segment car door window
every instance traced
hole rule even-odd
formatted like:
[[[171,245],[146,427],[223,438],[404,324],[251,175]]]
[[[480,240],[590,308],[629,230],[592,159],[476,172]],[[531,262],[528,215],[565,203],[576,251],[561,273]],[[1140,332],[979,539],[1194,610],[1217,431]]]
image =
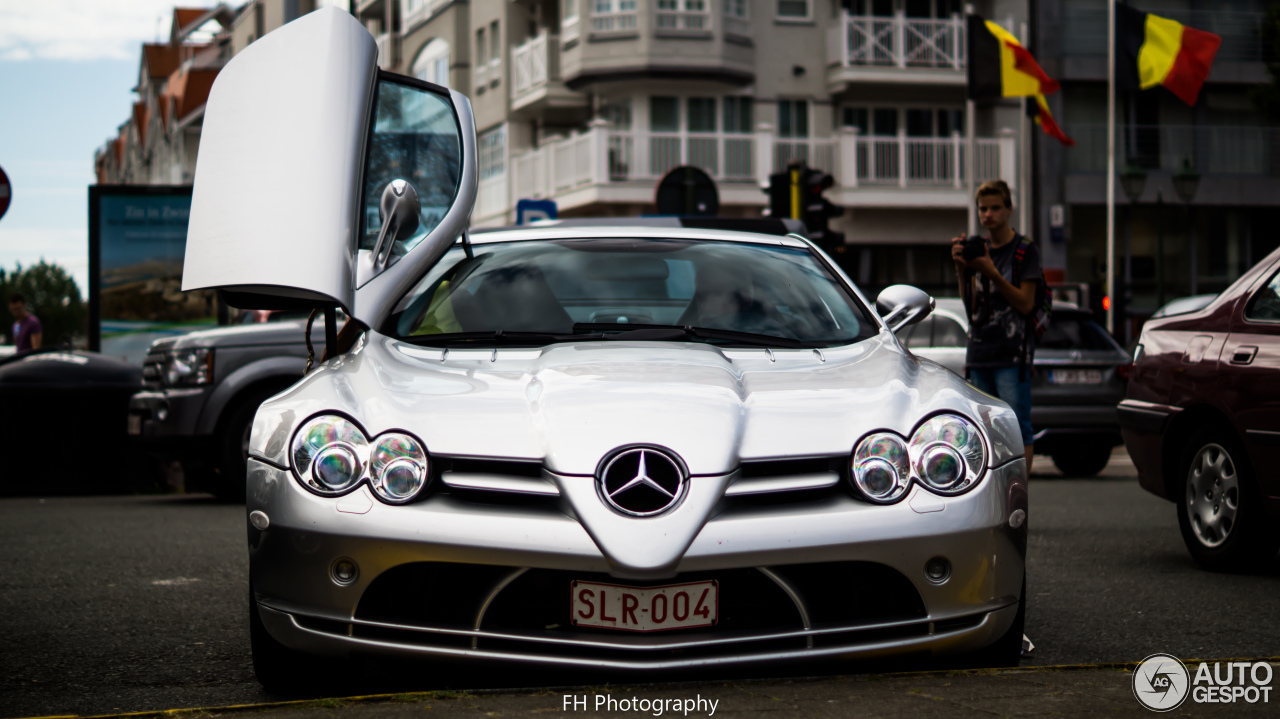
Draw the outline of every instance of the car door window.
[[[360,236],[360,249],[373,249],[381,228],[379,204],[383,191],[393,179],[407,180],[417,192],[421,208],[421,224],[415,235],[393,246],[393,254],[403,256],[440,224],[458,194],[462,165],[460,129],[448,96],[429,89],[425,82],[420,86],[383,77],[379,81],[376,99],[376,116],[368,152],[363,191],[363,227]]]
[[[1245,312],[1245,316],[1248,320],[1273,322],[1280,321],[1280,271],[1270,279],[1268,283],[1257,292],[1247,305]]]
[[[939,315],[934,317],[932,347],[965,347],[967,343],[967,335],[962,325],[949,317]]]

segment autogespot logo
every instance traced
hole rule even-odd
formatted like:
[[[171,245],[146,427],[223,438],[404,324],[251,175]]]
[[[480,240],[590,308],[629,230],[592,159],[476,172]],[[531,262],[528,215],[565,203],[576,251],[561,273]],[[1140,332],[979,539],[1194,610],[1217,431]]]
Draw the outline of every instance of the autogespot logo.
[[[1132,682],[1134,695],[1140,703],[1152,711],[1165,712],[1178,708],[1189,697],[1197,704],[1232,703],[1268,703],[1273,675],[1272,665],[1264,661],[1228,661],[1198,664],[1193,674],[1180,660],[1170,654],[1156,654],[1146,658],[1134,671]]]
[[[1142,705],[1153,711],[1164,712],[1176,709],[1187,699],[1190,682],[1190,676],[1185,666],[1179,659],[1168,654],[1155,654],[1144,659],[1134,671],[1132,683],[1134,695]]]

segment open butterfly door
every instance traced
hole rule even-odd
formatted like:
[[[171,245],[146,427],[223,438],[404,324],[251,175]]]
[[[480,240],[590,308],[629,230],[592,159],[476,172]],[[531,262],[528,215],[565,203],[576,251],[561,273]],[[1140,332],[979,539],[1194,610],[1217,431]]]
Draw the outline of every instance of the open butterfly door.
[[[232,59],[217,76],[206,105],[194,184],[182,290],[221,288],[232,305],[245,308],[341,306],[349,315],[371,327],[379,327],[402,294],[451,246],[466,228],[476,195],[475,130],[469,102],[463,95],[435,85],[378,70],[375,40],[353,16],[332,7],[305,15],[261,38]]]

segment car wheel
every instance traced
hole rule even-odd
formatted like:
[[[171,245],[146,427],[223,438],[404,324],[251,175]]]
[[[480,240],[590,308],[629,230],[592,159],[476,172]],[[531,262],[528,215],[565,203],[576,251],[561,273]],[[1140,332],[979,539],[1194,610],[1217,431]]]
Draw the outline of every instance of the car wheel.
[[[228,411],[221,423],[217,441],[217,477],[211,489],[214,495],[225,501],[245,502],[248,449],[253,420],[258,408],[264,401],[279,392],[278,387],[264,390],[256,390],[236,402]]]
[[[1179,465],[1178,519],[1184,542],[1194,559],[1204,568],[1212,571],[1233,572],[1248,571],[1260,568],[1273,559],[1280,545],[1280,537],[1268,521],[1251,467],[1242,446],[1230,432],[1215,427],[1194,434]]]
[[[1013,623],[1007,631],[991,645],[969,656],[965,666],[973,668],[997,668],[1018,666],[1022,655],[1022,644],[1025,628],[1026,606],[1026,579],[1024,574],[1018,608]]]
[[[294,650],[280,643],[271,636],[262,623],[254,593],[251,585],[249,593],[249,614],[252,661],[256,677],[261,685],[269,691],[294,694],[306,692],[332,686],[334,664],[325,669],[318,658]]]
[[[1105,468],[1110,459],[1112,451],[1112,447],[1095,444],[1089,445],[1078,445],[1050,455],[1054,464],[1066,477],[1091,477],[1096,475]]]

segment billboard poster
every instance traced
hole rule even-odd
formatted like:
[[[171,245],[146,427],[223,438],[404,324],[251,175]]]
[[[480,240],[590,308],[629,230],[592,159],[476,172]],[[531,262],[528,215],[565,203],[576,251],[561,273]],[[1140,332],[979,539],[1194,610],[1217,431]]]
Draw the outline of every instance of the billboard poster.
[[[90,282],[89,339],[90,349],[140,364],[152,342],[160,338],[216,325],[218,316],[214,291],[180,292],[191,197],[191,186],[91,186],[90,191]]]

